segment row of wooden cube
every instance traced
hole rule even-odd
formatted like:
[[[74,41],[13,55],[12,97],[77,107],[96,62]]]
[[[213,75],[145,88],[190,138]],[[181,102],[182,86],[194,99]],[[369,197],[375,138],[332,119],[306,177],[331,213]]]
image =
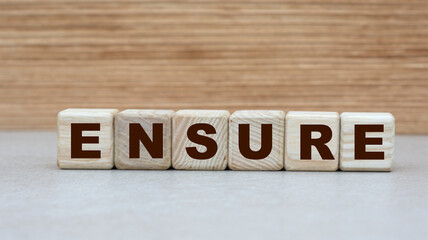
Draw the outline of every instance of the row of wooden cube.
[[[68,109],[58,113],[58,164],[59,168],[78,169],[110,169],[114,166],[119,169],[167,169],[171,167],[175,169],[212,170],[223,170],[228,167],[233,170],[280,170],[284,168],[288,170],[319,171],[335,171],[339,168],[344,171],[390,171],[392,164],[395,129],[394,117],[388,113],[343,113],[339,116],[337,112],[307,112],[293,111],[286,114],[282,111],[255,110],[237,111],[231,115],[226,110],[181,110],[176,112],[169,110],[143,110],[131,109],[120,112],[115,109]],[[357,136],[368,143],[359,152],[366,152],[367,159],[356,158],[355,142],[357,135],[355,131],[356,126],[378,126]],[[301,146],[308,137],[313,140],[329,137],[324,145],[317,147],[309,145],[303,151]],[[163,134],[155,140],[154,130]],[[307,133],[301,132],[304,124]],[[130,144],[130,138],[134,138],[132,147]],[[131,146],[134,150],[131,157]],[[145,140],[145,144],[141,144],[141,140]],[[155,146],[155,142],[163,144]]]

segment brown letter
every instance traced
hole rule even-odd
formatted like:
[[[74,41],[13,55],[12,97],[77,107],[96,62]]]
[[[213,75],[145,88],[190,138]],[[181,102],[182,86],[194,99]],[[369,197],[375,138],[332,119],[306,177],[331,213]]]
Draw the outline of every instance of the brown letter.
[[[355,132],[354,130],[355,138],[355,160],[359,159],[360,160],[367,160],[367,159],[371,160],[376,159],[380,160],[384,160],[384,152],[367,152],[366,149],[366,145],[370,144],[373,145],[380,145],[384,144],[382,138],[366,138],[366,132],[383,132],[384,130],[384,126],[382,125],[355,125]]]
[[[271,153],[272,147],[272,124],[261,124],[261,148],[257,151],[252,151],[250,147],[250,124],[239,124],[239,149],[242,155],[246,158],[256,160],[263,159],[267,157]]]
[[[139,123],[129,123],[129,158],[140,158],[140,140],[146,148],[152,158],[163,158],[163,123],[152,123],[153,133],[153,141],[152,141]]]
[[[186,150],[187,154],[194,159],[203,160],[211,158],[216,154],[217,150],[217,143],[211,138],[204,136],[198,135],[198,130],[203,130],[207,134],[215,134],[216,132],[215,128],[212,125],[203,123],[198,123],[200,124],[195,124],[189,127],[188,131],[187,132],[187,136],[189,140],[195,143],[206,146],[207,150],[203,153],[198,152],[196,148],[197,147],[187,147]]]
[[[300,155],[301,160],[308,160],[312,159],[311,154],[311,147],[312,145],[316,147],[320,155],[323,160],[334,160],[334,157],[329,149],[326,144],[331,140],[332,136],[332,131],[329,126],[323,125],[301,125],[300,134],[300,151],[301,157]],[[321,133],[321,137],[317,139],[312,139],[312,131],[316,131]]]
[[[97,150],[88,150],[82,151],[82,143],[99,143],[99,137],[95,136],[91,136],[83,137],[82,134],[83,131],[100,131],[100,123],[71,123],[71,158],[101,158],[101,151]]]

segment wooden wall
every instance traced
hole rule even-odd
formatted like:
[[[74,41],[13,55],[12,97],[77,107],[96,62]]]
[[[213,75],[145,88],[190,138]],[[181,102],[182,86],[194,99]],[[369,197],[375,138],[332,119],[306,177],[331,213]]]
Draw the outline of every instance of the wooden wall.
[[[132,0],[0,0],[0,129],[56,129],[56,112],[69,107],[146,108],[178,109],[191,108],[220,109],[276,109],[285,110],[368,111],[391,112],[396,116],[398,133],[428,133],[428,9],[426,0],[308,0],[296,1],[236,0],[160,1]]]

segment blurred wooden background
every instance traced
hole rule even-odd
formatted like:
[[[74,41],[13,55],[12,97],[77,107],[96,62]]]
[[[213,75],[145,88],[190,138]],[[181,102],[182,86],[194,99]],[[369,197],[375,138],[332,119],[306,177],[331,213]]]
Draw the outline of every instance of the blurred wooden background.
[[[428,133],[428,9],[426,0],[305,0],[301,1],[231,0],[166,1],[124,0],[0,0],[0,129],[55,129],[57,111],[70,107],[145,108],[180,109],[189,108],[224,109],[276,109],[285,110],[368,111],[391,112],[396,116],[398,133]]]

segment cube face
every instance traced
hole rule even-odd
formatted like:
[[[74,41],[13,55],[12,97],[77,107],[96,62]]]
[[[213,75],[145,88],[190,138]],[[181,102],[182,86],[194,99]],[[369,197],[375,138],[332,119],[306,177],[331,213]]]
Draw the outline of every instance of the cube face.
[[[115,121],[115,166],[119,169],[157,169],[161,170],[168,169],[171,165],[171,122],[174,111],[170,110],[148,110],[128,109],[117,114]],[[146,147],[140,140],[139,138],[132,138],[135,144],[130,144],[130,127],[134,135],[141,134],[143,130],[154,144],[159,143],[159,149],[161,149],[161,155],[154,153],[155,146],[150,144]],[[131,146],[139,153],[137,156],[130,156]],[[132,126],[129,124],[139,124],[136,126]],[[155,138],[154,134],[158,134]],[[147,147],[151,148],[148,151]]]
[[[335,171],[338,169],[339,161],[339,114],[336,112],[303,112],[291,111],[286,115],[285,146],[285,156],[284,165],[286,170],[307,171]]]
[[[58,113],[58,120],[57,124],[58,130],[58,157],[57,162],[59,168],[68,169],[111,169],[113,166],[113,156],[114,134],[113,126],[114,122],[114,115],[118,112],[117,109],[67,109]]]
[[[228,165],[231,170],[280,170],[283,168],[284,146],[284,127],[285,113],[282,111],[249,110],[247,111],[237,111],[232,114],[229,121],[229,156]],[[263,129],[263,137],[262,134],[262,127]]]
[[[228,111],[220,110],[181,110],[176,112],[173,118],[173,134],[172,153],[173,151],[172,165],[175,169],[198,170],[223,170],[227,167],[228,135],[228,120],[230,115]]]
[[[342,171],[391,171],[394,148],[395,128],[395,121],[393,116],[389,113],[356,113],[346,112],[341,114],[341,132],[340,155],[340,167]],[[383,157],[379,157],[379,153],[372,154],[374,152],[383,152]]]

